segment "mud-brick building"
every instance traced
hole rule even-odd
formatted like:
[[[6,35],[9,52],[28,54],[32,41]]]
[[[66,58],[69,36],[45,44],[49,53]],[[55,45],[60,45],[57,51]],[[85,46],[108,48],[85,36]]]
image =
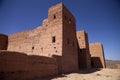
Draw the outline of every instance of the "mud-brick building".
[[[84,31],[80,31],[76,32],[76,22],[75,18],[69,10],[61,3],[56,5],[49,8],[48,13],[48,18],[44,19],[42,25],[32,30],[30,30],[14,34],[8,36],[0,33],[0,79],[6,80],[23,79],[38,77],[50,76],[59,74],[72,72],[76,72],[83,68],[87,68],[96,67],[96,66],[91,65],[92,63],[97,64],[99,63],[95,63],[93,62],[97,60],[93,60],[93,54],[97,54],[97,52],[92,53],[93,48],[89,47],[88,34]],[[103,53],[104,52],[100,52],[101,55],[95,55],[94,57],[96,56],[100,58],[100,62],[104,65],[105,65]],[[100,51],[98,51],[98,52],[103,51],[103,48],[95,49]],[[98,65],[97,68],[102,67]],[[106,66],[101,66],[104,67]]]
[[[53,55],[62,57],[58,60],[58,63],[62,66],[58,66],[59,72],[60,73],[72,71],[77,71],[78,69],[78,61],[77,52],[78,54],[77,47],[76,30],[75,19],[74,17],[63,4],[57,4],[57,5],[50,8],[48,12],[48,18],[44,20],[42,26],[37,27],[36,29],[23,32],[15,34],[8,36],[8,50],[10,51],[14,51],[21,52],[25,53],[29,55],[36,55],[41,56],[52,57]]]

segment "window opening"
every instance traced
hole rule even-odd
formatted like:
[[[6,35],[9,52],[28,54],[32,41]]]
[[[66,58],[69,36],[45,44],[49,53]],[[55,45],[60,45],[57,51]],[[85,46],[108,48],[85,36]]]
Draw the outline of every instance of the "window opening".
[[[33,45],[32,50],[34,50],[34,46]]]
[[[52,43],[55,43],[56,41],[56,39],[54,35],[52,38]]]
[[[56,19],[56,15],[54,15],[54,19]]]

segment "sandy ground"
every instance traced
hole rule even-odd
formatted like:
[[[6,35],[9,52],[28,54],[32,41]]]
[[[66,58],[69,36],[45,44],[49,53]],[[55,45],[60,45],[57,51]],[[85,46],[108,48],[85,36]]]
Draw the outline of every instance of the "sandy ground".
[[[94,69],[90,70],[83,70],[77,73],[63,74],[57,77],[46,79],[36,79],[39,80],[120,80],[120,69]]]

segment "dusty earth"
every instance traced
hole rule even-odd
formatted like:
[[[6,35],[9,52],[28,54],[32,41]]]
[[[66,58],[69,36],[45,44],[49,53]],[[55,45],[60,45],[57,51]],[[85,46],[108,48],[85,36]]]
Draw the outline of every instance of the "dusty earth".
[[[42,79],[34,79],[37,80],[120,80],[120,69],[93,69],[89,70],[83,70],[77,73],[63,74],[56,77],[50,78],[48,78],[44,79],[46,78]]]

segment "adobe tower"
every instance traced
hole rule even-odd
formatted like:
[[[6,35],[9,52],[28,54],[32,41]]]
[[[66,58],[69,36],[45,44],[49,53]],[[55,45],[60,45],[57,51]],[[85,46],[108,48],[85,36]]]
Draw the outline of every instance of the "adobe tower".
[[[62,56],[60,60],[60,58],[57,58],[58,64],[61,66],[58,66],[58,69],[59,73],[70,72],[78,71],[78,59],[77,55],[78,57],[77,45],[76,30],[76,22],[74,17],[69,11],[63,4],[58,4],[60,5],[52,6],[54,7],[50,8],[49,13],[49,18],[48,18],[51,22],[52,26],[54,27],[54,31],[56,31],[55,35],[56,34],[59,34],[54,37],[61,36],[58,38],[59,42],[59,45],[62,45],[59,47],[61,50],[61,51],[60,55]],[[57,41],[57,37],[56,40]]]
[[[83,29],[82,31],[78,31],[77,33],[77,37],[79,49],[78,52],[79,50],[78,55],[79,68],[91,68],[91,57],[89,51],[89,46],[88,35]]]
[[[52,57],[52,56],[57,58],[59,73],[70,72],[77,71],[78,69],[78,57],[77,52],[78,54],[77,47],[76,30],[76,22],[74,17],[65,6],[61,3],[59,4],[58,4],[49,8],[48,14],[48,18],[44,20],[42,26],[36,28],[36,29],[23,32],[11,35],[8,38],[9,43],[8,46],[8,50],[13,51],[23,52],[28,54],[29,55],[38,55],[43,56]],[[57,56],[54,56],[55,55]]]
[[[105,60],[104,53],[103,45],[100,43],[94,43],[96,44],[91,44],[89,45],[90,49],[91,59],[91,66],[95,68],[105,68],[106,66]]]

